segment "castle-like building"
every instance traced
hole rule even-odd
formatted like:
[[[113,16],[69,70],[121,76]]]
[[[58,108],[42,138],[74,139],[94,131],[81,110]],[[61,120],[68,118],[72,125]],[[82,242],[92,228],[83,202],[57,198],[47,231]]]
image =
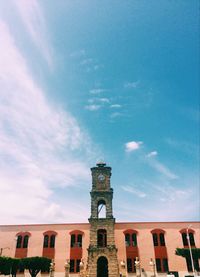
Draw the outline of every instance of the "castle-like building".
[[[92,175],[91,204],[91,214],[89,219],[89,223],[79,224],[46,224],[24,225],[4,225],[0,226],[0,255],[23,258],[21,257],[42,256],[54,259],[55,265],[55,277],[67,276],[65,271],[69,262],[69,276],[107,277],[134,276],[165,276],[171,272],[177,276],[183,276],[190,275],[194,268],[199,272],[199,261],[193,258],[193,264],[190,257],[185,258],[175,255],[176,248],[200,248],[200,222],[139,222],[116,223],[114,218],[112,206],[113,192],[110,181],[111,175],[111,167],[107,166],[104,162],[99,162],[95,167],[91,168]],[[102,215],[102,209],[106,212]]]

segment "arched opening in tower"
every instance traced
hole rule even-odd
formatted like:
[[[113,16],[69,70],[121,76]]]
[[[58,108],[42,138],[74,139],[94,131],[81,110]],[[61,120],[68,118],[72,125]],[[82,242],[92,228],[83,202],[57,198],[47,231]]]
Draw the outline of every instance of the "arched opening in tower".
[[[104,200],[100,200],[99,202],[98,200],[98,209],[97,207],[98,213],[98,218],[106,218],[106,202]]]
[[[97,277],[108,277],[108,261],[106,257],[102,256],[98,258],[97,263]]]
[[[104,229],[99,229],[97,232],[97,243],[98,247],[106,247],[107,245],[107,231]]]

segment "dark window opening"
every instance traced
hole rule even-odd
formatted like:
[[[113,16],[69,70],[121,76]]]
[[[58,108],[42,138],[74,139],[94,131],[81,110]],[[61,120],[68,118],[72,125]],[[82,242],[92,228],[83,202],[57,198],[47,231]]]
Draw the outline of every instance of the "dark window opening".
[[[75,272],[75,260],[70,260],[70,272]]]
[[[28,244],[29,236],[27,235],[24,236],[23,244],[23,248],[27,248],[28,246]]]
[[[158,246],[158,235],[155,233],[153,233],[153,242],[154,246]]]
[[[82,235],[80,234],[78,234],[77,239],[77,245],[78,247],[82,247]]]
[[[127,269],[128,273],[129,273],[133,271],[132,264],[132,259],[128,258],[127,261]]]
[[[163,272],[168,272],[169,270],[168,263],[168,259],[164,258],[166,259],[163,259]]]
[[[107,234],[106,230],[102,229],[101,229],[97,231],[97,245],[100,247],[106,247],[107,245]]]
[[[55,235],[51,235],[50,240],[50,248],[54,248],[55,246]]]
[[[47,235],[44,236],[43,248],[48,248],[49,236]]]
[[[187,272],[192,271],[192,267],[191,258],[189,257],[184,258],[186,259],[187,269],[189,271]]]
[[[190,244],[191,246],[195,246],[194,236],[193,233],[189,233]]]
[[[77,260],[76,261],[76,272],[80,272],[80,264],[81,260],[79,259]]]
[[[188,246],[187,234],[186,233],[182,233],[182,238],[183,244],[184,246]]]
[[[75,235],[73,233],[71,236],[71,247],[74,247],[75,245]]]
[[[161,266],[161,259],[156,259],[156,268],[157,272],[161,272],[162,271]]]
[[[165,246],[165,242],[164,233],[160,233],[159,236],[160,240],[160,244],[161,246]]]
[[[22,240],[22,236],[20,234],[17,238],[17,241],[16,248],[21,248]]]
[[[132,246],[137,246],[137,237],[136,233],[133,233],[132,236]]]
[[[135,264],[136,258],[127,258],[127,269],[128,273],[132,273],[136,272],[136,269]]]
[[[125,234],[125,240],[126,246],[130,246],[130,234]]]

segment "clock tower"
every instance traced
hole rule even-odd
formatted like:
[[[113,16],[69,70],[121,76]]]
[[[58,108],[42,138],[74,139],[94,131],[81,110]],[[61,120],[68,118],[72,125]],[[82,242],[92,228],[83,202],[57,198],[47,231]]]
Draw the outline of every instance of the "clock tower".
[[[117,249],[115,245],[114,232],[115,218],[113,217],[112,204],[113,194],[113,190],[110,185],[111,167],[106,166],[106,163],[102,162],[98,162],[95,167],[91,168],[92,176],[92,189],[90,193],[91,195],[91,215],[89,219],[90,227],[90,242],[88,250],[88,277],[119,277],[119,270],[117,256]],[[101,211],[104,207],[105,211],[105,215],[101,216]]]

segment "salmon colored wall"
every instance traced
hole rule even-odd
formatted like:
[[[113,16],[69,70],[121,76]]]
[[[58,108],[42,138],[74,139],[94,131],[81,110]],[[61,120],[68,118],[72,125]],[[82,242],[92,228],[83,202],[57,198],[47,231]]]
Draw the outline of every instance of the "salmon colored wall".
[[[175,249],[178,247],[182,248],[183,246],[180,230],[186,228],[192,223],[191,229],[195,231],[194,234],[196,247],[200,248],[200,222],[150,222],[148,223],[115,223],[115,242],[118,249],[118,261],[126,260],[126,251],[124,234],[123,232],[128,229],[133,229],[138,232],[137,237],[140,261],[141,261],[141,266],[146,271],[150,271],[151,269],[149,265],[150,258],[154,258],[155,256],[151,231],[158,228],[165,230],[165,240],[168,257],[169,267],[170,271],[183,271],[187,272],[185,259],[175,255]],[[2,255],[14,257],[16,246],[16,241],[15,237],[18,232],[30,232],[31,234],[29,240],[27,256],[42,256],[44,232],[50,230],[57,232],[55,243],[55,270],[58,272],[64,272],[64,264],[66,260],[70,258],[70,233],[74,230],[80,230],[84,233],[83,238],[83,258],[86,265],[87,259],[87,249],[89,245],[89,224],[85,223],[86,224],[60,224],[26,225],[0,226],[0,247],[2,248],[9,247],[9,249],[3,249]]]

